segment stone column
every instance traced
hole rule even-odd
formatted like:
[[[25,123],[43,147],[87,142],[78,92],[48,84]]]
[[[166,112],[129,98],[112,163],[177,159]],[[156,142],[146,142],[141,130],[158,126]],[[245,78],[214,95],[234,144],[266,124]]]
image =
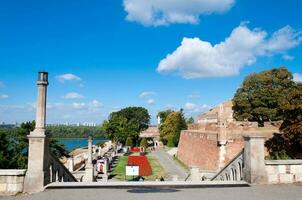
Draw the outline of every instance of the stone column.
[[[94,178],[94,171],[92,161],[92,139],[93,138],[89,137],[88,142],[88,155],[87,162],[85,167],[85,171],[84,182],[93,182]]]
[[[27,136],[29,140],[28,155],[28,167],[24,182],[24,191],[28,193],[33,193],[43,191],[45,185],[49,183],[50,179],[49,174],[48,164],[49,146],[47,137],[45,135],[46,113],[46,103],[48,80],[48,72],[39,72],[37,84],[38,88],[37,102],[36,115],[36,125],[34,130]]]
[[[70,172],[73,172],[74,170],[74,160],[73,156],[72,156],[68,158],[68,168]]]
[[[217,114],[217,121],[219,130],[218,137],[219,155],[219,170],[221,170],[225,165],[226,150],[227,140],[227,121],[225,117],[223,104],[220,104],[219,107],[219,111]]]
[[[244,161],[243,176],[244,180],[252,184],[266,184],[267,182],[267,176],[265,168],[264,151],[264,147],[265,137],[263,136],[250,135],[248,136],[244,136],[245,143],[244,152]]]
[[[195,166],[192,166],[190,170],[191,176],[191,181],[195,182],[199,182],[200,181],[200,177],[199,168]]]

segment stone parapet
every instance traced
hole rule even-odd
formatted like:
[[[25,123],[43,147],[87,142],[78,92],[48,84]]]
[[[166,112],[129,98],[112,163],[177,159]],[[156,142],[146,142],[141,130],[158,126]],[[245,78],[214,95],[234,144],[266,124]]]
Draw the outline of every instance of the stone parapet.
[[[266,160],[265,163],[265,168],[267,173],[268,179],[268,183],[271,184],[289,183],[302,182],[302,160]]]
[[[18,193],[23,192],[24,183],[24,179],[26,171],[25,169],[1,169],[0,172],[0,195],[14,195]]]

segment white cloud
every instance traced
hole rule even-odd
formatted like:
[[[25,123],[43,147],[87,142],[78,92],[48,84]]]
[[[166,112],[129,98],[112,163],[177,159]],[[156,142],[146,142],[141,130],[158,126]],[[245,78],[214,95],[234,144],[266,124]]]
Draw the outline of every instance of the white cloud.
[[[295,31],[291,26],[286,26],[277,31],[269,39],[267,36],[267,32],[257,28],[252,30],[247,27],[246,24],[242,24],[233,30],[230,36],[223,41],[215,45],[197,38],[183,38],[181,45],[171,54],[168,54],[165,59],[161,60],[157,68],[157,72],[164,73],[174,72],[186,78],[215,77],[219,77],[236,75],[244,66],[248,66],[254,64],[259,56],[272,56],[278,54],[286,54],[286,51],[298,45],[302,42],[302,32]]]
[[[294,73],[293,76],[293,81],[297,82],[298,83],[302,83],[302,75],[297,73]]]
[[[155,100],[153,99],[148,99],[147,102],[148,105],[154,105],[155,104]]]
[[[83,103],[73,103],[72,106],[74,109],[82,109],[86,107],[86,104],[82,102]]]
[[[142,92],[139,96],[141,98],[145,98],[153,96],[157,95],[156,94],[156,92],[150,91],[146,91]]]
[[[98,108],[103,107],[103,104],[100,102],[96,100],[93,100],[89,105],[94,108]]]
[[[83,96],[78,93],[74,92],[71,92],[66,94],[62,97],[65,99],[81,99],[85,97]]]
[[[196,104],[195,104],[188,102],[187,102],[184,107],[184,109],[188,110],[192,110],[196,108],[197,107]]]
[[[184,110],[189,113],[200,113],[210,109],[210,106],[206,104],[200,105],[195,104],[190,102],[187,102],[184,106]]]
[[[200,15],[208,15],[214,13],[222,13],[229,10],[234,4],[235,0],[123,0],[124,9],[127,13],[126,19],[129,21],[137,22],[147,26],[151,25],[156,26],[166,25],[176,23],[186,23],[195,24],[199,23],[199,19]]]
[[[57,80],[58,80],[63,83],[66,81],[81,81],[81,78],[73,74],[67,73],[69,74],[64,74],[56,76]]]
[[[0,95],[0,99],[7,99],[9,96],[5,94],[1,94],[3,95]]]
[[[296,57],[286,54],[282,56],[283,59],[287,61],[291,61]]]

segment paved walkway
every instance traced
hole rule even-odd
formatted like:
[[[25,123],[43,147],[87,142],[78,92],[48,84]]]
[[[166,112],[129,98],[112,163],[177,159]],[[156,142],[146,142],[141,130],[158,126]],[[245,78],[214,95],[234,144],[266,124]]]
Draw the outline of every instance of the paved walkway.
[[[59,189],[47,190],[44,192],[32,195],[12,197],[0,197],[0,199],[15,200],[58,200],[62,199],[67,200],[103,200],[101,199],[110,200],[175,200],[203,200],[201,199],[210,200],[254,200],[301,200],[302,194],[302,186],[292,185],[276,185],[274,186],[262,186],[227,188],[213,188],[191,189],[146,189],[148,188],[142,189]]]
[[[172,156],[167,153],[162,149],[158,149],[151,153],[151,155],[154,155],[158,160],[162,166],[168,174],[168,180],[172,180],[173,175],[177,175],[178,176],[178,180],[182,180],[183,182],[187,176],[188,175],[182,167],[174,160]]]

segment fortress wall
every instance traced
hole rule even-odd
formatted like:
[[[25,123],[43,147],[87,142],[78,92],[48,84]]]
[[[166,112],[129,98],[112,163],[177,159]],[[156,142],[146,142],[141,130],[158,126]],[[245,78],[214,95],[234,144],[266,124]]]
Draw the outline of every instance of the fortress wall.
[[[179,145],[178,150],[177,157],[188,166],[196,166],[203,170],[216,171],[218,167],[219,153],[219,149],[217,146],[217,133],[204,133],[196,131],[192,131],[186,130],[187,131],[182,131]]]
[[[219,167],[219,154],[220,148],[218,145],[218,132],[214,132],[197,130],[186,130],[182,131],[178,148],[177,158],[190,167],[195,166],[199,167],[199,169],[207,171],[217,171]],[[234,158],[244,147],[244,140],[242,135],[247,134],[251,134],[253,133],[258,135],[261,134],[267,137],[267,139],[271,137],[274,131],[272,130],[266,131],[262,130],[260,131],[256,131],[248,132],[244,131],[239,133],[237,131],[229,132],[227,134],[227,139],[228,139],[225,150],[226,150],[224,164],[226,164]]]

